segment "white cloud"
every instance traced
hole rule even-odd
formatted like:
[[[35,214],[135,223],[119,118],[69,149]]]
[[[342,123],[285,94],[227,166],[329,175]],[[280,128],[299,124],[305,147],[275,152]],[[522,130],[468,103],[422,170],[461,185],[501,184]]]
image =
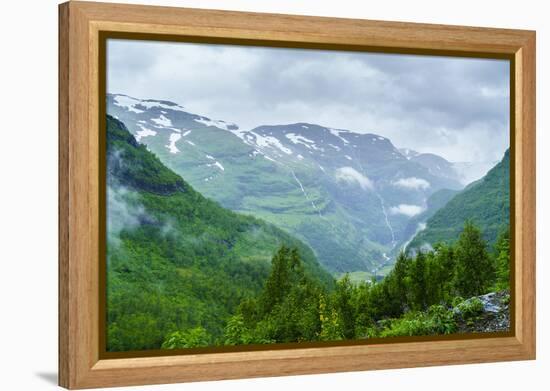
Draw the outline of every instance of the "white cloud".
[[[503,60],[473,59],[439,56],[419,56],[295,49],[118,40],[108,40],[107,91],[143,98],[169,100],[182,105],[190,112],[236,123],[244,131],[261,125],[305,122],[363,133],[375,133],[387,137],[397,146],[438,154],[450,161],[470,161],[475,162],[499,160],[509,144],[509,62]],[[137,110],[130,101],[120,101],[131,110]]]
[[[393,182],[393,185],[399,187],[416,190],[424,190],[430,187],[430,183],[424,179],[415,177],[410,177],[406,178],[402,178],[398,180]]]
[[[343,167],[336,170],[336,179],[344,181],[350,183],[355,183],[359,185],[363,190],[369,190],[374,187],[373,182],[367,177],[351,167]]]
[[[394,206],[390,208],[390,213],[394,215],[399,214],[404,215],[410,217],[412,217],[419,214],[423,212],[423,208],[421,206],[408,204],[399,204],[398,206]]]

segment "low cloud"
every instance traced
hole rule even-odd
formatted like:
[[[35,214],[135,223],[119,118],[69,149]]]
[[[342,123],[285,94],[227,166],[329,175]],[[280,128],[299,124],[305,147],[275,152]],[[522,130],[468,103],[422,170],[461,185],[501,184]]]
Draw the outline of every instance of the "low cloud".
[[[408,204],[399,204],[398,206],[394,206],[389,209],[391,214],[396,215],[404,215],[410,217],[412,217],[419,214],[423,212],[424,209],[421,206]]]
[[[337,180],[340,180],[345,182],[359,185],[363,190],[371,190],[374,186],[372,181],[367,177],[351,167],[343,167],[336,170],[336,174],[335,175]]]
[[[111,186],[107,187],[107,230],[110,236],[114,237],[118,237],[121,231],[134,229],[140,226],[143,221],[153,221],[152,217],[148,215],[143,205],[140,203],[136,194],[123,186]]]
[[[430,183],[427,181],[421,178],[413,177],[409,177],[407,178],[402,178],[398,180],[393,182],[394,186],[408,189],[419,190],[424,190],[430,187]]]

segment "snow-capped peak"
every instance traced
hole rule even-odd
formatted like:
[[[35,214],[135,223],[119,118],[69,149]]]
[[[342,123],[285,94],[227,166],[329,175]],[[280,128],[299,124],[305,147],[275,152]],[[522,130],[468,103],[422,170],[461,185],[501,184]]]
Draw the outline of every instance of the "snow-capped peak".
[[[131,97],[126,95],[120,94],[113,94],[114,104],[118,106],[123,107],[132,112],[138,113],[142,113],[146,111],[141,108],[150,109],[156,107],[168,110],[180,111],[184,112],[184,108],[181,106],[172,102],[156,100],[149,99],[143,100]],[[142,108],[135,107],[137,106],[142,107]]]

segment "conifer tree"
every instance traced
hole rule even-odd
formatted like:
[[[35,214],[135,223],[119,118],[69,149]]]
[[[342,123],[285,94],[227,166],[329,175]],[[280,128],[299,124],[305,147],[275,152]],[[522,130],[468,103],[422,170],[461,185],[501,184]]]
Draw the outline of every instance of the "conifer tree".
[[[352,339],[355,335],[355,314],[352,302],[353,288],[348,275],[346,274],[336,285],[334,304],[340,316],[343,336],[347,339]]]
[[[508,227],[500,233],[495,246],[495,261],[497,285],[496,288],[499,289],[504,289],[509,288],[510,270],[510,236],[509,227]]]
[[[415,260],[411,263],[411,271],[410,275],[411,287],[412,302],[411,304],[414,309],[422,310],[426,308],[427,304],[427,295],[426,272],[426,255],[420,251],[416,256]]]
[[[263,313],[268,313],[273,309],[275,305],[280,304],[290,288],[289,269],[291,258],[290,250],[282,245],[272,259],[271,271],[266,283],[262,299],[263,309]]]
[[[475,296],[483,294],[494,279],[494,267],[486,249],[487,245],[482,236],[481,232],[471,221],[467,221],[457,243],[456,248],[455,287],[459,294],[465,297]]]
[[[392,274],[392,278],[394,286],[393,289],[395,297],[399,307],[399,313],[404,312],[407,307],[408,303],[407,290],[407,283],[406,279],[408,271],[410,258],[409,260],[408,256],[402,251],[398,255]]]

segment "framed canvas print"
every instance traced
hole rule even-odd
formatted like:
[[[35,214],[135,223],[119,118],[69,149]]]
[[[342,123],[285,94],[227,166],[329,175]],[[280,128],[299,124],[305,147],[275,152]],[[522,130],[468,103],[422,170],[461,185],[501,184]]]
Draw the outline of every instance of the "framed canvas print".
[[[80,2],[60,4],[60,385],[69,388],[83,388],[528,359],[535,359],[535,32],[526,31]]]

